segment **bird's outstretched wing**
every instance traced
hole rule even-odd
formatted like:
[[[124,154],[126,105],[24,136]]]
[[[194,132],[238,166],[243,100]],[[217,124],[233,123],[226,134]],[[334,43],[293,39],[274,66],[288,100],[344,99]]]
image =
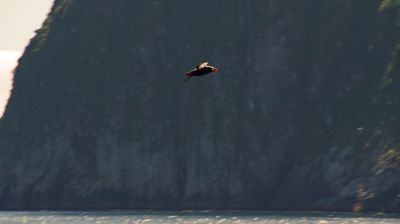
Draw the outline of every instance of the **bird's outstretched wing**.
[[[198,65],[197,66],[196,68],[197,70],[202,69],[208,65],[208,62],[204,62]]]

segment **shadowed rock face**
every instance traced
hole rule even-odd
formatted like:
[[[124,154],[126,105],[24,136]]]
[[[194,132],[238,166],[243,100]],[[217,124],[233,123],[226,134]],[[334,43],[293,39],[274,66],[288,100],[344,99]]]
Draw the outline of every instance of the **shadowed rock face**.
[[[112,1],[84,0],[58,0],[43,27],[27,48],[16,71],[12,96],[0,125],[0,209],[7,209],[208,208],[221,208],[350,210],[354,209],[400,211],[399,79],[393,75],[398,69],[395,47],[400,35],[394,26],[395,19],[391,12],[378,13],[378,2],[357,0],[303,1],[262,0],[256,1],[213,1],[209,0],[147,1],[118,0]],[[221,72],[183,82],[183,74],[205,59],[218,67]]]

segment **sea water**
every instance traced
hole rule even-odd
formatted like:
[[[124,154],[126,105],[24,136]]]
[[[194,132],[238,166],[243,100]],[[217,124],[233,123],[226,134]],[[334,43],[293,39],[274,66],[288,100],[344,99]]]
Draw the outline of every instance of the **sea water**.
[[[187,224],[269,224],[356,224],[400,224],[400,216],[396,215],[377,213],[338,213],[316,212],[269,212],[247,211],[114,211],[70,212],[48,211],[26,212],[17,212],[0,212],[0,224],[18,224],[22,223],[33,224],[145,224]]]

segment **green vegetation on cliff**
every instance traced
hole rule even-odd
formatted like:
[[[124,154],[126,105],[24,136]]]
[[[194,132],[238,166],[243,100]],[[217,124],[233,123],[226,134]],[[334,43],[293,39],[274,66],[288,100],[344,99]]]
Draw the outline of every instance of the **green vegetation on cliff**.
[[[42,26],[39,30],[36,31],[36,35],[34,39],[33,40],[33,45],[36,45],[35,49],[32,50],[32,52],[36,52],[40,50],[44,45],[46,41],[53,22],[54,17],[62,17],[68,8],[69,4],[70,4],[71,0],[56,0],[53,8],[47,17]]]

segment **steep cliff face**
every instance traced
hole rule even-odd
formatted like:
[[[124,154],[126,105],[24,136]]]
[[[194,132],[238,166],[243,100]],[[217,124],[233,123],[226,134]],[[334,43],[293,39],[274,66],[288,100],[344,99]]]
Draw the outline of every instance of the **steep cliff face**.
[[[107,1],[57,0],[48,19],[27,48],[16,71],[13,92],[0,126],[0,209],[12,209],[181,208],[224,208],[370,210],[400,211],[399,68],[396,45],[400,38],[395,22],[396,6],[385,13],[378,13],[379,2],[358,0],[302,1],[263,0],[255,1],[137,1],[123,0]],[[184,83],[182,74],[204,59],[219,67],[221,72]]]

